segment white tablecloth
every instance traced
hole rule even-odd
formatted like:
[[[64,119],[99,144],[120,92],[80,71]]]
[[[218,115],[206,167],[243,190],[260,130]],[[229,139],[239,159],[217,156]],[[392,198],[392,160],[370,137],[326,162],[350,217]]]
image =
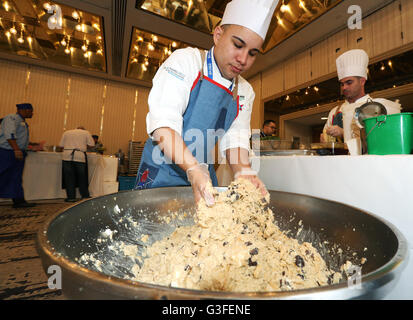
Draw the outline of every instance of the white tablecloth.
[[[268,189],[287,192],[302,194],[339,202],[359,208],[381,217],[391,223],[399,229],[407,239],[409,246],[409,256],[413,256],[413,165],[413,155],[393,155],[383,156],[365,155],[363,156],[266,156],[252,158],[253,169],[258,170],[259,177],[266,185]],[[413,299],[413,258],[410,258],[397,285],[385,299]]]
[[[23,175],[23,186],[26,200],[57,199],[62,198],[66,198],[66,194],[65,190],[61,188],[62,164],[62,154],[55,152],[30,152],[26,159]],[[94,153],[88,153],[89,192],[92,197],[101,196],[105,194],[113,193],[118,191],[117,172],[118,158],[110,156],[104,156]],[[80,197],[79,192],[77,189],[77,196]]]

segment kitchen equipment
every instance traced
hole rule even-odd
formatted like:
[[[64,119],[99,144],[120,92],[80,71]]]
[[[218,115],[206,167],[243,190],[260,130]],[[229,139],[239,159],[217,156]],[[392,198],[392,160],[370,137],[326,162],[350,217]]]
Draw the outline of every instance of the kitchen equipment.
[[[283,150],[287,150],[292,148],[293,141],[291,140],[270,139],[260,139],[258,145],[258,139],[257,141],[253,141],[253,149],[257,151],[259,150],[262,151]]]
[[[261,156],[283,156],[302,155],[315,155],[318,153],[314,150],[300,149],[292,149],[288,150],[278,150],[266,151],[262,151],[258,154]]]
[[[269,190],[271,198],[270,207],[274,208],[277,224],[283,230],[290,230],[290,235],[299,234],[297,240],[310,242],[317,246],[330,268],[336,269],[348,260],[358,264],[361,258],[368,259],[362,266],[361,288],[349,287],[347,281],[338,284],[302,290],[279,292],[258,292],[242,293],[189,290],[143,283],[122,279],[131,267],[131,261],[122,255],[114,256],[106,253],[107,245],[96,240],[104,234],[116,241],[122,240],[137,245],[141,254],[143,246],[163,238],[172,232],[177,225],[189,225],[194,222],[190,213],[185,219],[166,224],[164,217],[169,217],[176,211],[194,213],[192,187],[176,187],[145,190],[125,191],[84,201],[66,209],[48,218],[37,234],[37,247],[45,272],[52,265],[60,266],[62,273],[62,289],[65,297],[73,299],[264,299],[326,299],[383,298],[396,283],[404,267],[407,255],[407,241],[393,225],[374,215],[343,204],[302,195]],[[83,253],[99,253],[104,261],[101,265],[102,272],[81,265],[76,261]],[[327,250],[336,250],[338,245],[343,251],[342,255],[330,255]],[[138,240],[142,234],[150,234],[146,243]],[[128,217],[134,221],[128,224],[127,219],[122,219]]]
[[[346,144],[345,143],[335,142],[327,142],[323,143],[312,143],[311,145],[311,149],[316,151],[318,155],[347,155],[348,153],[348,149]]]
[[[384,155],[389,154],[409,154],[413,153],[413,113],[397,113],[399,114],[383,115],[367,119],[364,120],[367,139],[368,154]]]
[[[128,156],[128,174],[131,175],[136,175],[139,168],[140,162],[142,155],[144,147],[144,142],[138,141],[129,141]]]
[[[361,106],[355,109],[355,112],[354,117],[356,121],[356,123],[360,128],[364,128],[364,121],[369,118],[376,117],[381,115],[385,115],[387,114],[387,110],[384,105],[379,102],[368,99],[366,103],[365,103]]]

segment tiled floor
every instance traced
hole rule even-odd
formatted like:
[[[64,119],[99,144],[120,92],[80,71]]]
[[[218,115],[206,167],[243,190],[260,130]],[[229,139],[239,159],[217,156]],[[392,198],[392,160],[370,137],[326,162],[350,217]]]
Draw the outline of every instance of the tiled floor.
[[[37,252],[35,245],[36,234],[39,229],[47,217],[73,204],[64,202],[63,200],[51,200],[47,201],[32,201],[37,203],[36,207],[25,209],[13,209],[10,202],[0,202],[0,300],[24,300],[28,299],[55,300],[60,300],[64,298],[60,290],[50,290],[47,284],[47,276],[42,267],[41,261]]]

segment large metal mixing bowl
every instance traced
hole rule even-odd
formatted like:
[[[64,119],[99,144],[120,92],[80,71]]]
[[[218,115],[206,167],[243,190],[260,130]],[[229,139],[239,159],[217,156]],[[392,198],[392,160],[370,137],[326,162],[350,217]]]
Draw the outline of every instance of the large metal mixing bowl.
[[[176,224],[167,224],[159,218],[178,210],[194,211],[192,191],[190,187],[177,187],[147,190],[122,192],[84,201],[50,217],[38,233],[37,244],[45,272],[52,265],[60,266],[62,273],[62,289],[65,296],[72,299],[270,299],[374,299],[383,298],[396,283],[407,259],[407,242],[401,233],[389,223],[373,215],[343,204],[307,196],[281,192],[271,191],[271,206],[274,212],[277,223],[282,230],[290,230],[292,235],[296,234],[301,219],[304,230],[299,233],[298,239],[312,242],[319,250],[331,269],[336,269],[347,260],[359,265],[362,257],[368,259],[362,266],[362,286],[350,285],[348,279],[338,284],[302,290],[279,292],[261,292],[239,293],[202,291],[174,288],[143,283],[122,279],[131,267],[131,261],[120,255],[109,254],[105,245],[98,240],[106,230],[118,231],[113,234],[113,241],[119,240],[138,245],[141,250],[145,244],[138,240],[142,234],[150,234],[148,245],[174,231]],[[97,252],[104,261],[101,272],[80,264],[77,259],[83,254]],[[343,255],[331,254],[333,246],[339,246],[343,251]],[[192,216],[185,220],[177,222],[182,225],[193,223]],[[137,224],[129,224],[122,218],[129,217]]]

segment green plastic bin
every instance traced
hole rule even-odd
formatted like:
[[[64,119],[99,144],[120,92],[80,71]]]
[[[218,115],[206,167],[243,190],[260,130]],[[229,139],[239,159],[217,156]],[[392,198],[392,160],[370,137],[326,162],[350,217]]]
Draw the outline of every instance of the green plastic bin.
[[[395,154],[411,154],[413,150],[413,113],[397,113],[399,114],[385,115],[381,115],[377,117],[369,118],[364,120],[365,127],[367,138],[367,142],[368,154],[382,155]]]

